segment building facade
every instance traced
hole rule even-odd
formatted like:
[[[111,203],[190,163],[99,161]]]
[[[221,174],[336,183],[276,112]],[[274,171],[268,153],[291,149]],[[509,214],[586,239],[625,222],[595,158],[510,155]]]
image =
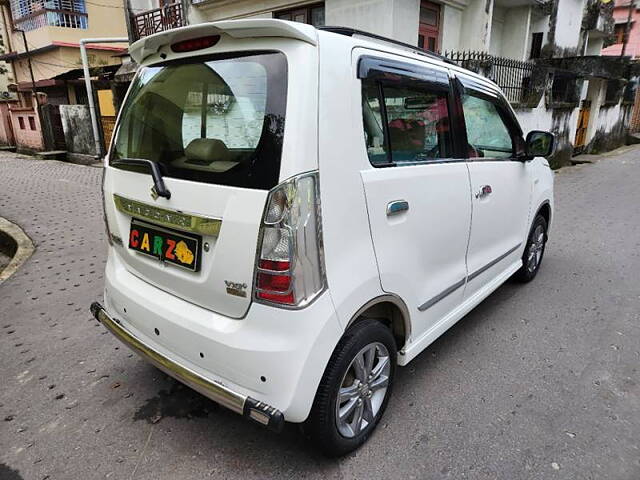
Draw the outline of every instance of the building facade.
[[[82,38],[115,37],[127,37],[124,7],[120,0],[101,0],[97,2],[78,0],[0,0],[3,21],[2,36],[5,51],[0,59],[10,66],[13,76],[9,88],[15,92],[17,100],[8,107],[9,125],[17,147],[26,150],[45,150],[66,149],[59,105],[86,103],[86,95],[82,81],[79,43]],[[109,71],[110,67],[120,64],[120,60],[116,55],[127,49],[127,43],[117,44],[89,44],[87,50],[90,64],[96,74]],[[9,132],[0,133],[7,138]]]
[[[625,142],[637,86],[637,68],[625,57],[600,55],[615,45],[624,0],[616,2],[601,0],[238,0],[104,0],[99,4],[82,0],[50,0],[46,9],[37,10],[40,0],[5,0],[5,11],[14,27],[24,29],[33,50],[31,58],[36,67],[36,83],[39,92],[46,86],[37,82],[61,78],[56,68],[77,62],[77,40],[90,36],[113,36],[127,33],[131,41],[165,30],[187,25],[219,20],[246,18],[275,18],[317,25],[345,26],[367,31],[444,54],[453,61],[487,76],[498,83],[515,109],[525,131],[538,129],[554,131],[560,146],[553,162],[556,166],[568,164],[575,153],[610,149]],[[13,62],[18,90],[28,97],[31,86],[24,49],[20,48],[20,34],[14,30],[6,35],[12,45],[3,58]],[[92,51],[93,65],[100,65],[114,54],[97,45]],[[90,21],[92,16],[103,15],[108,9],[117,25]],[[124,86],[135,70],[135,65],[126,64],[119,70]],[[67,85],[67,100],[73,96]]]
[[[602,50],[602,55],[617,56],[621,56],[624,48],[624,54],[634,58],[640,57],[640,10],[637,6],[637,2],[628,0],[615,0],[613,13],[614,23],[614,33],[610,43],[607,47]],[[625,44],[625,35],[628,29],[628,37]]]
[[[640,10],[636,1],[624,0],[616,0],[613,12],[615,26],[614,33],[610,42],[602,51],[602,55],[617,57],[624,55],[632,58],[636,62],[640,61]],[[640,133],[640,89],[636,94],[635,102],[631,118],[630,129],[632,133]]]

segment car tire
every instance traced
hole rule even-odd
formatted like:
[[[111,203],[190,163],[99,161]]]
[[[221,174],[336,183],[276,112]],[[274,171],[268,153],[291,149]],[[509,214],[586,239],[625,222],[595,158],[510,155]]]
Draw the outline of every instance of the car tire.
[[[522,258],[522,267],[515,273],[514,278],[521,283],[527,283],[534,279],[538,272],[543,258],[547,240],[547,229],[548,227],[546,219],[541,215],[537,215],[534,220],[527,241]]]
[[[332,354],[319,385],[309,417],[303,426],[303,431],[324,454],[331,457],[341,456],[355,450],[364,443],[375,428],[384,412],[391,394],[395,372],[397,350],[395,340],[389,328],[379,320],[366,319],[356,323],[346,331]]]

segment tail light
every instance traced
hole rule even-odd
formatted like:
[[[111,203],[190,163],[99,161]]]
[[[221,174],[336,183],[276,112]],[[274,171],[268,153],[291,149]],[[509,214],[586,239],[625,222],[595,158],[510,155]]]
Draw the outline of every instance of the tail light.
[[[277,186],[270,192],[260,230],[254,291],[256,301],[294,307],[302,307],[311,302],[324,288],[326,283],[325,278],[318,183],[318,176],[317,172],[294,177]]]

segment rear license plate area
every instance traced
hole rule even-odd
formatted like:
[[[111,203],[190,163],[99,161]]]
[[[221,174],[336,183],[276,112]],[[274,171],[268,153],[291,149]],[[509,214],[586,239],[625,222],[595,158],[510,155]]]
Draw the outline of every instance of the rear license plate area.
[[[202,236],[189,234],[138,220],[134,218],[131,222],[128,247],[136,252],[156,258],[164,262],[195,272],[200,270]]]

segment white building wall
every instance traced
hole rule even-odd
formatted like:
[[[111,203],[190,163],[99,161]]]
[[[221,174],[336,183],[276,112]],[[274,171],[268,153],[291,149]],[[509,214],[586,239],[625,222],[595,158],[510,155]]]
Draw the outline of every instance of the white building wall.
[[[580,32],[585,4],[586,0],[559,0],[558,5],[555,35],[555,42],[556,46],[565,49],[577,48],[580,41]]]
[[[160,5],[159,0],[129,0],[128,5],[132,14],[142,13],[141,12],[154,9],[159,8]]]
[[[458,6],[448,5],[444,5],[441,14],[441,41],[440,43],[442,52],[449,51],[458,50],[460,46],[460,41],[463,16],[463,10]]]
[[[595,36],[590,34],[587,41],[585,50],[584,54],[590,56],[599,56],[604,46],[604,38],[601,36]]]
[[[528,59],[529,51],[529,44],[531,25],[531,7],[527,6],[507,9],[504,16],[501,48],[499,55],[505,57],[520,60],[524,60]]]
[[[591,79],[588,83],[586,98],[591,101],[590,120],[587,128],[586,139],[587,144],[593,138],[598,128],[600,108],[604,100],[606,92],[606,81],[602,79]]]
[[[502,53],[504,42],[505,17],[506,13],[506,9],[495,6],[493,10],[493,14],[491,27],[490,44],[489,52],[494,55],[502,56]]]
[[[516,109],[516,115],[523,131],[524,135],[533,130],[537,130],[550,131],[555,134],[557,143],[556,152],[557,157],[555,161],[557,167],[559,161],[563,165],[567,164],[572,153],[572,147],[575,137],[579,112],[579,109],[565,109],[555,110],[546,108],[544,97],[537,108],[529,109]]]
[[[621,120],[622,116],[622,111],[621,104],[620,103],[611,106],[603,107],[601,106],[597,116],[597,120],[593,134],[594,136],[596,132],[602,132],[606,133],[612,130],[613,126]]]
[[[336,25],[356,28],[392,38],[401,41],[412,44],[417,44],[420,0],[325,0],[325,24],[330,25]]]
[[[314,2],[297,0],[217,0],[195,5],[188,3],[187,14],[189,24],[195,24],[220,20],[243,18],[272,18],[273,12],[297,7],[301,5],[307,5]],[[155,1],[153,0],[132,0],[135,1]]]
[[[463,11],[462,18],[459,45],[457,49],[462,50],[467,50],[488,51],[490,43],[491,21],[493,6],[493,0],[469,0],[468,5]]]

